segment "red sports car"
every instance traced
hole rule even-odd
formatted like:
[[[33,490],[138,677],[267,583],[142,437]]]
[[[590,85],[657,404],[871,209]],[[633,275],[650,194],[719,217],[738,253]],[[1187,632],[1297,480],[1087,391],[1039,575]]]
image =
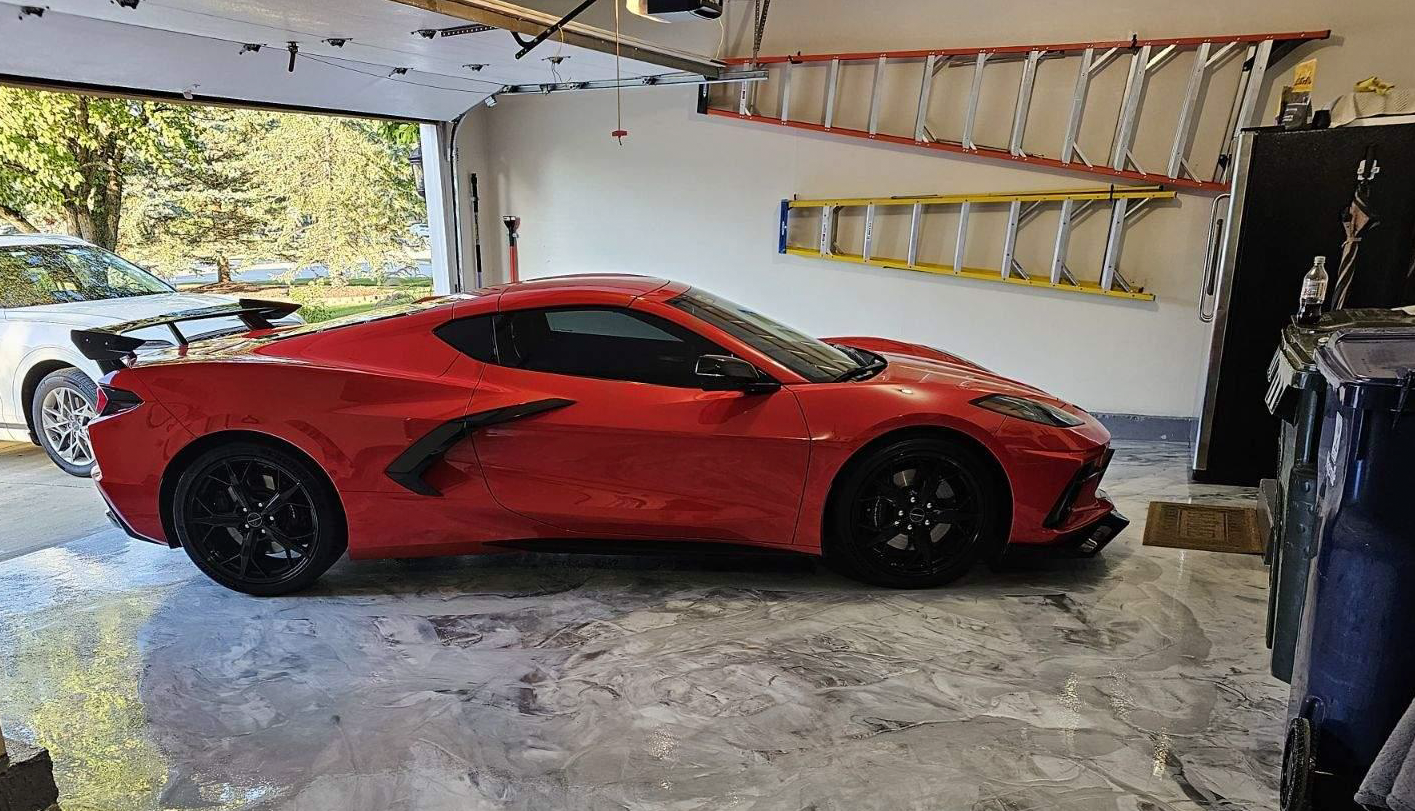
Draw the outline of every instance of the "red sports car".
[[[272,327],[296,305],[253,300],[74,334],[76,345],[109,372],[100,384],[99,416],[87,427],[99,465],[94,475],[117,524],[135,538],[182,547],[201,570],[224,586],[258,595],[282,594],[311,585],[346,549],[353,558],[433,556],[515,549],[596,552],[697,548],[704,542],[822,555],[843,572],[871,583],[903,588],[941,585],[1009,545],[1044,545],[1092,555],[1128,524],[1097,487],[1110,457],[1108,432],[1081,409],[935,348],[879,338],[812,339],[748,308],[680,283],[635,276],[572,276],[533,280],[309,325]],[[180,324],[234,314],[249,329],[188,342]],[[176,345],[158,349],[123,332],[160,323],[170,326]]]

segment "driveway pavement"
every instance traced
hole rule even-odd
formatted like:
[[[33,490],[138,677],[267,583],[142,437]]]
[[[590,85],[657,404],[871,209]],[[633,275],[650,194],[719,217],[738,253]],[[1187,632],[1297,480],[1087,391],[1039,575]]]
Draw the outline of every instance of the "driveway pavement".
[[[105,516],[105,506],[91,480],[69,476],[52,463],[40,448],[31,444],[0,442],[0,561],[43,548],[81,538],[111,526]]]

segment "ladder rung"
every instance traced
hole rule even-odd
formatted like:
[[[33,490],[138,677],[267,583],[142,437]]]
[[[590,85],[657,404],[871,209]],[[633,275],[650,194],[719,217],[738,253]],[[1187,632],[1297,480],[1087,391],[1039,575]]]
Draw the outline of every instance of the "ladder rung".
[[[979,52],[975,58],[975,67],[968,100],[961,146],[966,150],[971,151],[975,149],[972,138],[981,91],[985,66],[989,55],[987,52]]]
[[[880,56],[877,61],[872,87],[868,127],[869,136],[873,136],[877,133],[880,109],[882,104],[880,91],[885,71],[886,57]]]
[[[921,142],[925,140],[927,133],[926,119],[930,100],[932,81],[935,74],[935,66],[936,58],[933,54],[926,58],[922,75],[915,126],[914,137],[915,141]]]

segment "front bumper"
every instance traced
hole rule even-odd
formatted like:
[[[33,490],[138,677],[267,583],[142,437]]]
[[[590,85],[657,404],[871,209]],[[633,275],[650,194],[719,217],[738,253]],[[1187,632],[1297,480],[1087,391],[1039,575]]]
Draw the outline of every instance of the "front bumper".
[[[1076,529],[1071,530],[1061,535],[1055,540],[1046,544],[1009,544],[1002,556],[1003,560],[1010,561],[1040,558],[1087,558],[1094,557],[1130,524],[1129,519],[1112,507],[1108,512]],[[1098,497],[1108,503],[1102,491]]]
[[[1117,510],[1112,509],[1109,513],[1079,529],[1062,536],[1051,548],[1062,554],[1069,552],[1073,557],[1092,557],[1097,554],[1129,525],[1131,521]]]

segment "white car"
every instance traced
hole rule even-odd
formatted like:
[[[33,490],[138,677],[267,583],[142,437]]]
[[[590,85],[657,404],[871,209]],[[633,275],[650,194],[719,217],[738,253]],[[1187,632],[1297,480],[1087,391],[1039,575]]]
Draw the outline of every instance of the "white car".
[[[103,376],[96,363],[80,355],[71,338],[71,330],[103,327],[237,301],[227,296],[180,293],[164,281],[108,251],[77,238],[46,235],[0,235],[0,440],[29,441],[41,445],[58,466],[74,476],[90,476],[94,459],[87,435],[87,423],[96,413],[96,381]],[[176,338],[172,330],[164,325],[131,331],[132,336],[150,340],[153,348],[174,346]],[[235,317],[203,321],[202,335],[244,329]]]

